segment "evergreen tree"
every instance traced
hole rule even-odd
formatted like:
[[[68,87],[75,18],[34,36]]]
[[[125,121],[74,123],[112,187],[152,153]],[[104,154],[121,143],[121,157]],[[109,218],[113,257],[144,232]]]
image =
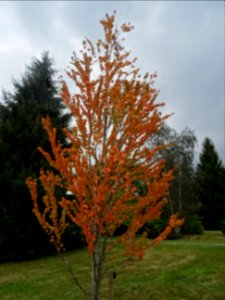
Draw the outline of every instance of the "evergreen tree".
[[[203,225],[207,230],[217,230],[221,228],[221,224],[225,217],[225,170],[221,160],[220,160],[213,143],[209,138],[205,138],[203,145],[202,151],[200,155],[200,160],[197,166],[196,175],[196,193],[198,200],[201,204],[200,208],[199,213],[201,217]]]
[[[57,83],[54,79],[55,73],[53,66],[53,62],[48,53],[44,53],[40,59],[34,59],[31,64],[26,70],[20,81],[13,81],[14,91],[11,93],[3,92],[3,102],[0,106],[0,196],[0,259],[4,260],[25,258],[46,253],[50,250],[47,241],[45,234],[40,228],[32,212],[32,205],[28,190],[25,184],[25,179],[28,173],[35,177],[39,172],[40,166],[43,166],[45,162],[37,148],[40,144],[48,148],[48,140],[45,132],[42,127],[41,120],[42,117],[48,115],[52,118],[54,125],[58,130],[60,142],[65,143],[64,135],[62,133],[62,128],[67,127],[70,117],[68,114],[64,113],[62,103],[58,94]]]

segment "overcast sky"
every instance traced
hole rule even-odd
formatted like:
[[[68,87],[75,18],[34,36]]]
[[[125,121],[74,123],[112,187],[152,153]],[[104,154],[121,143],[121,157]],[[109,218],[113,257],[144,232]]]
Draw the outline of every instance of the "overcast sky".
[[[163,101],[166,105],[164,110],[167,114],[173,112],[174,116],[170,119],[169,124],[179,132],[187,126],[195,131],[198,141],[197,152],[201,151],[202,141],[206,136],[212,139],[221,158],[225,163],[225,128],[224,65],[225,40],[224,17],[225,12],[224,1],[71,1],[0,1],[0,88],[12,91],[12,78],[19,79],[25,70],[25,66],[30,64],[32,57],[40,57],[40,54],[47,50],[54,59],[56,69],[63,73],[69,63],[73,50],[80,51],[82,39],[86,36],[93,41],[102,36],[102,28],[98,21],[107,13],[111,14],[116,9],[116,20],[119,24],[130,21],[136,29],[125,37],[128,50],[132,51],[133,57],[138,57],[138,65],[143,72],[158,72],[158,76],[155,86],[160,89],[159,102]]]

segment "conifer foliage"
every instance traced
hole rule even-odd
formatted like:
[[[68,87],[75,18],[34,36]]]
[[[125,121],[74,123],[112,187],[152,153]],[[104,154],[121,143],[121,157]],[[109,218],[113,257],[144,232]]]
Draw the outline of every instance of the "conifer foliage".
[[[202,220],[202,223],[205,229],[210,230],[217,230],[222,229],[222,224],[225,219],[225,169],[220,159],[213,143],[209,138],[205,138],[200,156],[200,160],[197,166],[196,175],[196,192],[197,198],[201,206],[200,207],[199,214]]]
[[[162,116],[159,108],[164,104],[155,102],[159,93],[153,86],[155,74],[142,76],[135,66],[135,59],[131,60],[130,55],[124,48],[120,34],[133,30],[131,24],[123,24],[120,28],[115,25],[115,15],[106,15],[106,18],[100,21],[104,30],[104,40],[99,39],[95,45],[87,38],[83,43],[83,48],[79,57],[75,52],[67,75],[75,84],[76,92],[71,95],[66,82],[62,80],[62,88],[61,97],[72,113],[74,126],[70,129],[63,130],[70,146],[64,147],[57,139],[57,131],[49,117],[43,119],[43,125],[48,135],[53,155],[41,146],[39,149],[53,170],[41,170],[39,179],[43,186],[46,193],[43,199],[44,207],[39,206],[37,180],[29,177],[27,183],[31,192],[34,207],[33,211],[44,230],[49,234],[51,241],[59,251],[63,250],[62,235],[69,222],[79,225],[86,239],[92,262],[91,299],[100,299],[100,289],[105,259],[109,249],[112,245],[109,238],[114,234],[115,230],[126,221],[129,229],[120,237],[126,248],[127,255],[136,255],[141,259],[146,246],[144,239],[135,239],[135,234],[148,221],[158,218],[166,201],[169,182],[172,178],[172,170],[164,171],[165,161],[157,159],[156,153],[163,145],[150,149],[145,143],[151,136],[163,123],[169,116]],[[155,241],[155,243],[164,238],[179,222],[174,214],[170,219],[168,227]],[[59,201],[54,192],[59,188],[67,189],[73,196],[71,200],[64,196]],[[138,194],[134,181],[142,181],[146,187],[146,192],[143,196]]]
[[[63,104],[59,97],[57,83],[54,78],[55,72],[52,59],[49,57],[48,53],[44,53],[40,59],[33,59],[32,63],[26,67],[26,71],[20,80],[14,80],[13,85],[14,89],[11,93],[7,92],[3,92],[3,102],[0,106],[0,189],[1,196],[0,203],[0,260],[12,260],[30,258],[38,255],[45,254],[50,251],[48,242],[31,210],[32,208],[29,192],[26,187],[25,180],[28,173],[33,176],[38,176],[40,166],[47,164],[36,148],[40,145],[48,147],[48,139],[46,133],[42,130],[41,118],[48,115],[51,116],[54,126],[58,128],[59,138],[65,144],[65,138],[62,132],[62,128],[66,127],[69,119],[69,115],[63,114]]]

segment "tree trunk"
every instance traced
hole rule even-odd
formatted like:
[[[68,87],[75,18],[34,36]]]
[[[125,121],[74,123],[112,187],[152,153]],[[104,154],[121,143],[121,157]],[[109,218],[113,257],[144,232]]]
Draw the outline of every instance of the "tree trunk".
[[[181,214],[183,210],[182,199],[182,178],[181,180],[182,173],[180,168],[179,166],[178,181],[178,209]]]
[[[91,285],[91,289],[90,300],[100,300],[101,294],[100,296],[101,286],[101,268],[99,264],[93,261],[96,259],[92,258],[92,272]]]
[[[174,211],[172,199],[171,198],[169,194],[168,199],[169,205],[170,207],[171,215],[174,215]]]
[[[100,300],[101,298],[101,284],[103,269],[103,265],[105,260],[106,252],[106,241],[101,241],[101,237],[97,237],[94,246],[94,250],[92,256],[92,266],[91,283],[90,300]]]
[[[178,211],[181,215],[183,210],[182,195],[182,180],[181,175],[182,177],[182,172],[180,167],[179,165],[178,180]],[[181,228],[182,227],[178,226],[174,228],[175,233],[179,234],[181,230]]]

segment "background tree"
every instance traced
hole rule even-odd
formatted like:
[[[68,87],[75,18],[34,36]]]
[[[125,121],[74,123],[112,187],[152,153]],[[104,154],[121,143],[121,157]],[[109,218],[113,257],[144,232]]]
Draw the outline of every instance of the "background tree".
[[[203,142],[202,150],[196,172],[196,192],[197,198],[201,205],[199,210],[199,214],[202,220],[203,225],[205,229],[210,230],[216,230],[221,229],[222,223],[224,221],[225,211],[225,170],[221,160],[220,160],[213,143],[207,136]]]
[[[135,60],[129,60],[129,54],[122,45],[120,38],[120,30],[114,23],[114,16],[106,15],[106,19],[100,21],[103,26],[105,35],[103,40],[98,40],[96,46],[87,38],[83,43],[83,49],[79,58],[75,53],[72,59],[72,66],[67,75],[73,80],[77,89],[75,94],[71,95],[65,82],[62,82],[62,99],[71,111],[74,119],[74,126],[71,130],[65,129],[65,134],[69,142],[69,147],[63,147],[57,140],[57,131],[52,124],[50,118],[43,119],[43,125],[48,134],[53,154],[51,156],[42,146],[40,150],[49,163],[57,172],[40,170],[40,180],[47,194],[43,198],[44,208],[37,205],[37,181],[28,177],[27,182],[30,189],[34,206],[34,212],[41,225],[49,235],[53,244],[61,251],[63,247],[61,237],[67,225],[66,216],[69,216],[71,222],[80,226],[86,239],[92,262],[91,283],[91,299],[96,300],[100,299],[100,289],[106,255],[113,245],[113,241],[109,238],[121,224],[127,221],[128,225],[127,231],[120,238],[126,247],[128,255],[137,255],[140,259],[146,246],[144,237],[140,239],[135,239],[135,233],[149,220],[154,220],[161,214],[162,208],[165,204],[169,183],[172,178],[171,170],[164,172],[165,162],[154,157],[161,146],[149,149],[145,144],[155,131],[158,130],[168,116],[163,117],[158,108],[163,104],[155,102],[158,95],[157,90],[153,88],[153,80],[155,75],[146,74],[143,78],[134,64]],[[61,187],[69,191],[74,195],[74,199],[69,200],[62,197],[59,201],[54,190]],[[178,222],[176,216],[172,216],[166,229],[154,242],[157,242],[166,236]],[[134,180],[142,181],[146,186],[146,194],[138,195]],[[128,24],[123,24],[122,32],[130,31],[132,27]],[[93,70],[98,70],[98,76],[93,76]]]
[[[53,124],[58,130],[58,137],[61,142],[65,144],[65,138],[61,130],[68,125],[69,115],[63,113],[63,106],[58,93],[57,83],[54,79],[55,73],[52,60],[47,53],[44,53],[40,59],[33,59],[32,63],[26,68],[26,72],[19,81],[13,80],[14,90],[12,93],[4,92],[3,97],[4,102],[0,105],[0,190],[1,197],[0,204],[0,259],[3,260],[27,258],[42,254],[50,251],[45,235],[40,228],[36,219],[31,211],[32,207],[28,190],[25,183],[25,179],[28,173],[34,176],[38,174],[41,165],[47,164],[36,148],[40,145],[48,147],[48,139],[42,128],[41,118],[47,115],[51,116]]]
[[[162,144],[168,144],[171,146],[161,150],[157,153],[158,159],[166,159],[166,168],[168,169],[174,168],[174,179],[170,184],[168,200],[168,204],[164,207],[164,212],[160,219],[156,222],[149,224],[150,232],[150,236],[155,235],[164,226],[166,221],[170,215],[174,214],[174,212],[179,212],[180,216],[184,216],[185,220],[181,229],[183,233],[201,233],[203,229],[197,213],[199,207],[194,194],[194,164],[195,146],[197,139],[192,129],[186,128],[179,133],[166,124],[164,124],[153,136],[148,143],[150,146],[154,145],[156,146]]]

